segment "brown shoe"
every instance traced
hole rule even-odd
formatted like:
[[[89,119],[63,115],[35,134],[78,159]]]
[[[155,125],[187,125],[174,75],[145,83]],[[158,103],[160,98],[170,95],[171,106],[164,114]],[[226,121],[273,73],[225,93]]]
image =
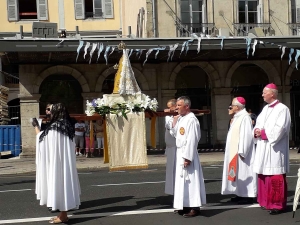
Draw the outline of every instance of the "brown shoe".
[[[183,214],[183,217],[188,218],[194,217],[200,215],[200,210],[197,210],[191,209],[189,213],[185,214]]]

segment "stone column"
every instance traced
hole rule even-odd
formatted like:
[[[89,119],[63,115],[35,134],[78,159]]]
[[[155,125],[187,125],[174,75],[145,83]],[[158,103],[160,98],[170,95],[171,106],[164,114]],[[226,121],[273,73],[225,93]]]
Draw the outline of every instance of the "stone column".
[[[30,118],[37,117],[39,117],[39,100],[41,96],[40,94],[34,94],[30,96],[26,95],[21,95],[21,94],[17,96],[20,98],[20,107],[21,123],[21,127],[22,149],[22,153],[20,154],[20,158],[31,158],[35,157],[36,151],[36,135],[35,130],[32,125],[30,121]]]
[[[214,122],[215,120],[215,126],[213,126],[213,130],[214,138],[213,142],[216,147],[219,145],[223,145],[225,144],[228,130],[228,125],[229,121],[228,110],[227,111],[230,101],[231,103],[232,98],[230,93],[231,93],[232,88],[214,88],[212,91],[213,95],[212,102],[212,118]]]

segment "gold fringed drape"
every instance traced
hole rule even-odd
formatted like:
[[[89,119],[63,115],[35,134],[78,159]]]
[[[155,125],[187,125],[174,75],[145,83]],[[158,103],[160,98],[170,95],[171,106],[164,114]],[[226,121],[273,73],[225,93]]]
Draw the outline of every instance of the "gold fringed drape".
[[[119,87],[121,76],[121,74],[123,66],[123,55],[119,61],[118,69],[116,74],[115,76],[114,85],[113,94],[119,94]]]
[[[95,147],[93,146],[92,146],[94,139],[94,131],[93,122],[91,119],[90,124],[90,147],[93,148]]]
[[[127,116],[127,121],[125,118],[118,116],[114,114],[108,114],[106,117],[107,122],[106,123],[107,138],[109,158],[109,165],[110,171],[124,170],[133,169],[143,169],[148,168],[146,144],[145,117],[144,113],[137,114],[133,113],[129,113]]]
[[[108,146],[107,130],[106,118],[105,117],[103,122],[104,126],[104,148],[103,153],[104,151],[104,163],[109,163],[109,159]]]
[[[156,138],[155,134],[156,130],[156,118],[155,116],[151,118],[151,146],[154,148],[156,148]]]

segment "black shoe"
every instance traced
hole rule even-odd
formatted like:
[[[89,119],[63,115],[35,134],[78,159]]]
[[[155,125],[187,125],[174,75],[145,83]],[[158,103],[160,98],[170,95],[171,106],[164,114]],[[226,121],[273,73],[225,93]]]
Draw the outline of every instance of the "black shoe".
[[[184,214],[189,212],[190,210],[189,209],[184,207],[183,210],[174,210],[174,214],[184,215]]]
[[[271,209],[269,212],[270,215],[276,215],[281,213],[283,211],[281,210],[275,209]]]
[[[242,198],[238,196],[234,197],[232,197],[230,201],[233,202],[237,202],[241,200],[242,200]]]
[[[190,212],[189,212],[185,214],[183,214],[183,217],[188,218],[194,217],[200,215],[200,210],[197,210],[191,209]]]
[[[261,206],[259,207],[263,210],[265,210],[267,209],[263,206]]]
[[[245,197],[241,198],[238,202],[238,204],[242,205],[245,204],[253,204],[253,198],[248,197]]]

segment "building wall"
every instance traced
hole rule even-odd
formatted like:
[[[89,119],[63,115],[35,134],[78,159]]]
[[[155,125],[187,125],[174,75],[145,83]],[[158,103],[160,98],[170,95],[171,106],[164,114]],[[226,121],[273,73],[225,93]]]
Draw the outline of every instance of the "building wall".
[[[74,31],[76,26],[79,26],[79,31],[99,31],[118,30],[121,28],[120,15],[120,9],[119,0],[113,0],[114,10],[114,18],[110,19],[93,19],[77,20],[75,19],[74,0],[64,0],[64,13],[65,13],[64,17],[65,29],[70,31]],[[19,32],[20,28],[20,25],[23,25],[23,32],[32,32],[32,24],[34,21],[38,22],[38,20],[32,20],[26,21],[22,20],[14,22],[8,21],[7,8],[7,0],[2,0],[0,3],[0,8],[2,9],[2,13],[0,15],[0,32]],[[40,21],[45,22],[59,23],[59,0],[48,0],[48,21]]]
[[[141,88],[143,93],[148,95],[152,98],[157,98],[159,105],[159,110],[163,110],[166,106],[168,100],[175,97],[176,90],[175,86],[177,74],[187,66],[197,66],[203,69],[208,76],[211,84],[211,96],[212,101],[211,108],[212,118],[213,146],[223,145],[226,140],[229,119],[227,113],[228,104],[233,97],[231,93],[232,89],[231,82],[232,75],[242,64],[252,64],[258,66],[265,71],[270,82],[274,82],[279,88],[279,99],[290,108],[290,97],[289,93],[290,89],[289,82],[290,77],[295,68],[295,64],[289,66],[287,62],[281,61],[249,61],[232,62],[228,61],[208,62],[191,62],[175,63],[147,64],[143,67],[139,64],[132,64],[136,78]],[[34,154],[34,150],[35,143],[34,132],[30,123],[29,118],[39,115],[39,88],[44,79],[51,75],[60,74],[70,74],[79,82],[83,91],[82,93],[84,108],[86,100],[90,100],[103,96],[102,87],[105,78],[111,74],[116,72],[111,65],[94,64],[90,65],[71,64],[69,65],[20,65],[20,96],[22,119],[22,138],[24,145],[23,155],[28,156]],[[156,144],[158,148],[164,148],[164,118],[159,118],[157,122],[156,139]],[[147,145],[150,146],[150,120],[147,120]],[[282,86],[280,76],[283,76],[286,84]],[[274,65],[280,65],[277,69]],[[281,72],[277,70],[281,68]]]
[[[262,23],[271,23],[271,32],[267,35],[276,36],[286,36],[291,35],[291,30],[287,24],[291,22],[291,5],[289,0],[259,0],[263,8]],[[238,23],[238,0],[207,0],[207,23],[214,23],[217,29],[228,29],[230,32],[230,36],[235,36],[232,34],[237,33],[232,23]],[[174,20],[172,18],[170,10],[164,1],[158,1],[157,10],[157,28],[159,37],[176,37],[176,28]],[[181,17],[180,12],[180,5],[179,1],[170,0],[166,0],[169,5],[179,18]],[[177,4],[177,8],[175,7]]]

